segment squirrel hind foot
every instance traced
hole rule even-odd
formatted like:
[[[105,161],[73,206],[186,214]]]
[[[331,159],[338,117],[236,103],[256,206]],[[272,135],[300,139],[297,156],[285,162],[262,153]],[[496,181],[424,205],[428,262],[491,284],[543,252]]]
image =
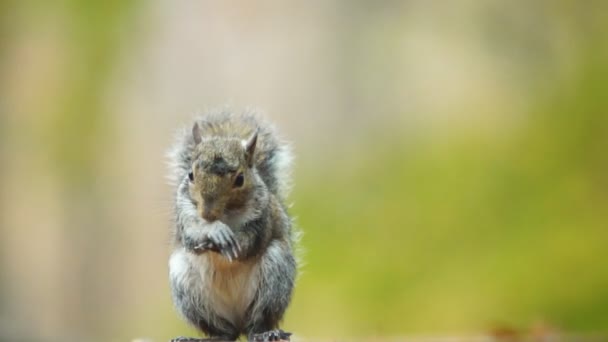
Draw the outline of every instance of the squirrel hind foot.
[[[275,329],[277,330],[272,330],[261,333],[256,334],[252,334],[248,342],[262,342],[285,341],[290,341],[290,337],[292,333],[284,331],[280,329]]]
[[[170,340],[170,342],[233,342],[237,340],[225,337],[217,337],[203,338],[185,337],[181,336]]]

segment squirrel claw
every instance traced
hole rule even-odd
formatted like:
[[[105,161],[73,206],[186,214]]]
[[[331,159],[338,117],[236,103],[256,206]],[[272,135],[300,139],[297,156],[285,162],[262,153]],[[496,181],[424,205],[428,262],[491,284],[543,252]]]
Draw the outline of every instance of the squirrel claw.
[[[276,330],[272,330],[257,334],[253,334],[250,341],[255,342],[263,342],[284,341],[290,341],[290,337],[292,334],[279,329]]]
[[[231,262],[232,262],[232,256],[231,256],[229,251],[223,250],[222,250],[221,254],[227,259]]]

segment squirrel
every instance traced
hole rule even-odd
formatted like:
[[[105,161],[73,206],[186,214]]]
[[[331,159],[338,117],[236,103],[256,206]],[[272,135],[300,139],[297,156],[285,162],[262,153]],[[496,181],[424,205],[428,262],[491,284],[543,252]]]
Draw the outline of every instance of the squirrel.
[[[209,113],[195,120],[191,130],[184,129],[179,132],[175,143],[169,152],[170,178],[176,189],[175,197],[172,252],[169,261],[169,276],[173,302],[177,310],[186,321],[210,337],[206,339],[180,337],[171,341],[233,341],[245,334],[250,342],[289,340],[290,333],[280,330],[278,326],[291,300],[297,269],[294,249],[299,233],[294,228],[285,203],[290,184],[290,166],[292,155],[289,146],[279,139],[272,125],[262,120],[254,110],[237,114],[228,109]]]

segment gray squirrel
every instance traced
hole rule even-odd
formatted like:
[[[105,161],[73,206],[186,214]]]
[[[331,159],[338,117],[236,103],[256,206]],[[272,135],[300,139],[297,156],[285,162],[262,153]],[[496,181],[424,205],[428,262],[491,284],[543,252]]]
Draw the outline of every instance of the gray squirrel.
[[[210,337],[206,339],[180,337],[171,341],[234,341],[242,334],[246,334],[249,341],[270,341],[289,340],[290,333],[280,330],[278,326],[291,299],[297,270],[294,248],[299,234],[294,228],[285,204],[290,184],[290,166],[292,155],[289,146],[279,140],[272,125],[264,121],[253,111],[236,114],[228,109],[205,114],[196,120],[191,130],[185,129],[179,132],[175,143],[169,153],[170,179],[176,188],[174,211],[173,248],[169,263],[170,283],[174,305],[185,320]]]

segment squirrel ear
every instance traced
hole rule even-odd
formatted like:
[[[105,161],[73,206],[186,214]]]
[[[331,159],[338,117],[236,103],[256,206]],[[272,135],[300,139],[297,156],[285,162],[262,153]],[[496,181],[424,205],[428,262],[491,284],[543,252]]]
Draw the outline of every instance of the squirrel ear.
[[[202,141],[200,129],[198,123],[195,123],[192,129],[192,133],[194,140],[194,141],[197,146]]]
[[[246,153],[246,159],[249,167],[253,167],[253,156],[255,151],[257,140],[258,135],[258,131],[256,128],[256,131],[245,141],[243,141],[243,145],[245,149]]]

